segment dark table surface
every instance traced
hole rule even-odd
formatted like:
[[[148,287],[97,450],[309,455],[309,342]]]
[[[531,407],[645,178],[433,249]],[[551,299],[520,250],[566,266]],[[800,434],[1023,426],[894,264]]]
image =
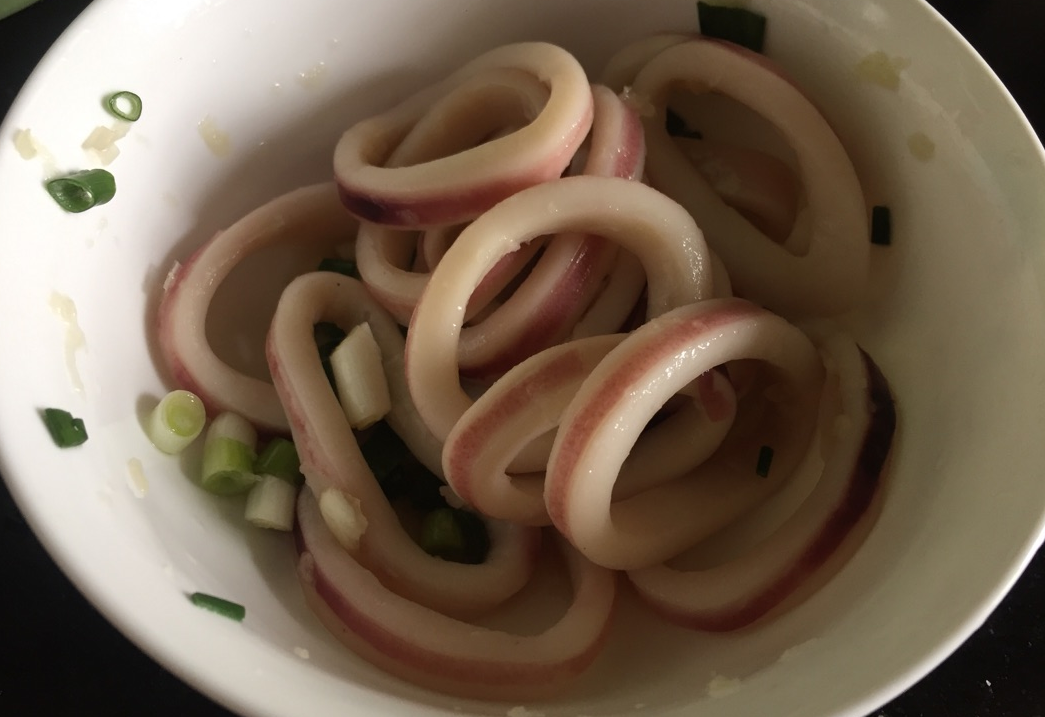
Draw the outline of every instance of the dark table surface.
[[[227,717],[231,714],[170,675],[111,627],[85,600],[59,571],[21,518],[5,487],[0,481],[0,717],[94,714],[164,717]],[[898,699],[871,714],[875,717],[1042,717],[1045,713],[1045,564],[1045,551],[1040,551],[1022,578],[984,626],[944,664]],[[931,0],[932,4],[958,28],[1002,78],[1040,135],[1045,135],[1045,4],[1034,0]],[[57,36],[90,0],[44,0],[0,23],[0,115],[4,115],[27,76]]]

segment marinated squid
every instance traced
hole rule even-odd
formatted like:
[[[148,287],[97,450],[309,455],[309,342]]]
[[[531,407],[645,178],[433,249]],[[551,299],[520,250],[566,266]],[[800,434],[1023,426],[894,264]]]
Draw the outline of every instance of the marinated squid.
[[[625,579],[655,612],[689,629],[740,629],[790,605],[871,529],[897,419],[887,381],[867,352],[823,320],[859,305],[869,270],[868,212],[857,176],[838,138],[810,100],[769,59],[720,40],[663,34],[624,47],[594,85],[572,54],[543,42],[519,43],[494,49],[397,106],[349,127],[333,151],[334,182],[299,189],[258,208],[206,243],[174,271],[159,308],[159,342],[175,382],[198,392],[212,412],[234,410],[265,431],[292,435],[306,481],[297,503],[297,573],[309,606],[338,639],[382,669],[431,689],[495,700],[533,699],[559,691],[596,660],[611,624],[618,583]],[[326,376],[313,331],[323,321],[348,329],[366,323],[379,348],[392,406],[385,419],[419,465],[440,481],[440,499],[480,520],[489,545],[472,565],[425,552],[417,538],[416,519],[382,484],[361,449],[368,434],[352,429]],[[244,256],[275,242],[354,247],[360,278],[320,271],[302,274],[283,289],[264,344],[271,382],[243,375],[220,358],[208,343],[204,325],[217,287]],[[762,145],[670,134],[665,126],[677,103],[708,92],[729,97],[776,127],[791,149],[777,156]],[[739,546],[736,557],[702,569],[686,568],[676,558],[711,536],[719,537],[795,478],[800,465],[820,471],[810,496],[764,543]],[[534,632],[515,634],[485,626],[483,618],[520,594],[542,562],[557,560],[573,591],[562,614]]]

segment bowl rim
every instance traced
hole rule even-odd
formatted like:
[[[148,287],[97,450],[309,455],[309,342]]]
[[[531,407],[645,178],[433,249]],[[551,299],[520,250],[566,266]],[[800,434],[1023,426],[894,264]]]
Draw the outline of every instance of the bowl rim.
[[[254,699],[231,688],[226,681],[199,669],[159,638],[159,632],[148,627],[126,610],[94,573],[73,558],[63,537],[50,530],[45,515],[24,490],[7,441],[0,443],[0,475],[30,527],[51,558],[91,604],[128,639],[159,664],[212,699],[230,709],[247,714],[276,714]],[[846,712],[856,714],[877,709],[923,679],[949,656],[981,626],[1009,592],[1045,542],[1045,512],[1044,508],[1033,533],[1029,534],[1007,569],[1004,580],[993,585],[974,611],[952,630],[948,639],[923,654],[902,671],[902,678],[890,680],[862,698],[853,697]],[[46,85],[48,75],[55,71],[60,57],[78,36],[124,5],[143,0],[93,0],[58,37],[18,93],[0,127],[0,137],[10,136],[32,97]],[[943,30],[951,35],[974,60],[1018,122],[1036,153],[1036,163],[1045,166],[1045,149],[1038,134],[1005,85],[973,46],[926,0],[908,0],[929,13]],[[186,0],[186,7],[200,4],[204,0]]]

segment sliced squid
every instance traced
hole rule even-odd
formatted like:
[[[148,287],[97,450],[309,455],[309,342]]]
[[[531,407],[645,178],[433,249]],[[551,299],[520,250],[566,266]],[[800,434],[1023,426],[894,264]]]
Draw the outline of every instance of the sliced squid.
[[[541,256],[521,285],[500,305],[483,317],[480,323],[462,329],[458,353],[461,373],[469,377],[486,378],[500,375],[527,356],[565,339],[599,294],[604,278],[613,270],[617,246],[600,237],[581,233],[566,233],[550,238]],[[588,176],[617,177],[634,180],[641,176],[645,155],[642,124],[636,114],[607,87],[592,86],[594,108],[592,128],[581,173]]]
[[[510,133],[529,123],[538,116],[550,97],[548,87],[535,75],[516,69],[497,69],[467,78],[427,108],[386,160],[386,169],[408,167],[474,148],[492,137]],[[363,221],[357,241],[356,254],[360,274],[374,296],[405,326],[431,273],[409,270],[409,260],[416,251],[432,269],[461,227],[441,226],[428,229],[398,228]],[[527,262],[539,246],[535,244],[507,257],[489,274],[470,302],[470,314],[484,307]]]
[[[657,111],[645,120],[648,158],[646,167],[648,182],[686,207],[704,231],[711,247],[724,260],[737,294],[785,315],[833,315],[854,307],[862,296],[868,279],[869,243],[867,213],[862,190],[850,159],[830,125],[805,95],[763,56],[720,41],[701,39],[672,45],[652,58],[637,74],[631,91]],[[772,122],[794,149],[808,215],[795,222],[793,232],[809,232],[805,241],[784,243],[804,245],[807,251],[798,256],[768,237],[720,197],[666,131],[664,110],[669,94],[681,86],[695,93],[717,92],[737,100]]]
[[[874,362],[850,339],[837,337],[825,346],[831,368],[822,412],[824,465],[816,486],[798,510],[771,535],[730,562],[701,570],[682,570],[663,564],[629,572],[629,578],[641,597],[668,620],[690,628],[715,631],[738,629],[754,622],[776,609],[829,564],[832,558],[847,542],[851,548],[869,533],[897,421],[893,398],[886,380]]]
[[[741,299],[714,299],[680,307],[646,323],[618,345],[588,376],[567,408],[555,437],[544,485],[546,507],[557,530],[594,563],[616,569],[636,569],[657,564],[671,558],[731,522],[786,483],[805,453],[815,427],[823,370],[816,348],[804,333],[780,317]],[[701,375],[726,363],[744,360],[761,362],[772,400],[758,401],[752,408],[741,402],[733,428],[714,455],[687,475],[621,500],[613,501],[613,489],[621,467],[646,424],[669,399]],[[756,468],[763,445],[774,451],[771,469],[763,476]]]
[[[544,472],[510,476],[506,470],[515,456],[531,441],[558,426],[564,412],[580,386],[600,361],[625,338],[620,334],[590,337],[559,345],[536,354],[506,373],[465,412],[446,440],[443,453],[444,474],[457,495],[484,514],[520,524],[545,525],[551,523],[544,499]],[[727,379],[720,372],[708,372],[680,393],[692,393],[694,397],[663,421],[643,432],[621,471],[615,497],[627,497],[678,477],[707,459],[721,443],[732,422],[736,409],[735,397]]]
[[[473,401],[461,386],[457,355],[464,306],[477,283],[500,258],[536,236],[571,231],[591,233],[618,243],[638,256],[649,278],[648,315],[655,316],[669,309],[708,297],[713,291],[710,262],[701,232],[681,206],[642,184],[622,179],[581,176],[556,180],[524,190],[485,213],[465,230],[439,263],[414,313],[408,333],[406,353],[407,380],[418,411],[433,434],[443,440]],[[542,470],[546,456],[535,450],[512,468],[517,471]]]
[[[413,236],[416,232],[363,222],[357,238],[356,257],[360,275],[373,295],[390,314],[402,325],[407,325],[414,309],[431,275],[431,270],[421,271],[405,268],[415,253],[421,254],[429,267],[434,268],[435,263],[428,264],[430,256],[437,256],[436,263],[446,249],[438,247],[451,233],[450,229],[460,230],[461,227],[442,227],[425,231],[415,240]],[[470,298],[465,317],[469,320],[485,308],[531,260],[541,247],[542,242],[532,242],[502,259],[487,275]]]
[[[608,634],[616,590],[616,575],[587,561],[562,540],[556,541],[564,555],[573,591],[572,601],[558,620],[537,635],[512,634],[457,620],[398,594],[351,555],[345,552],[326,527],[314,498],[306,491],[298,501],[298,575],[309,606],[329,630],[360,656],[391,673],[431,689],[469,697],[498,700],[530,700],[555,694],[586,669],[596,658]]]
[[[457,495],[484,514],[524,525],[550,525],[543,495],[543,471],[521,475],[508,476],[508,466],[520,451],[533,440],[556,428],[563,411],[581,382],[610,349],[618,344],[624,336],[617,334],[593,337],[554,346],[531,357],[500,378],[457,421],[446,439],[443,452],[444,474]]]
[[[472,322],[462,330],[459,348],[460,373],[473,378],[496,377],[527,356],[566,338],[600,293],[604,279],[614,268],[617,246],[599,237],[569,233],[550,238],[527,276],[504,301],[490,306],[489,301],[529,260],[541,245],[531,241],[503,257],[479,282],[469,301],[464,320]],[[403,231],[364,222],[356,248],[361,275],[377,298],[405,325],[431,275],[412,272],[395,266],[394,256],[404,266],[414,248],[404,240]],[[644,158],[643,128],[637,116],[610,89],[598,85],[592,88],[594,119],[581,173],[596,176],[615,176],[633,179],[641,174]],[[603,321],[616,319],[616,330],[631,307],[622,310],[604,298],[600,303],[608,307],[595,309]],[[402,144],[392,157],[390,164],[413,158],[402,154]],[[420,153],[428,152],[428,146],[419,140],[410,147]],[[442,231],[430,242],[425,234],[424,243],[439,243],[448,235]],[[436,266],[442,255],[425,258]],[[415,138],[423,125],[419,125],[408,137]],[[619,318],[612,316],[614,307]]]
[[[305,246],[330,246],[353,237],[359,224],[342,208],[332,183],[323,183],[295,190],[276,198],[247,214],[203,245],[177,269],[161,300],[158,312],[158,337],[162,352],[176,384],[199,395],[211,413],[229,410],[238,413],[260,429],[284,433],[289,427],[283,407],[271,383],[248,375],[232,367],[215,354],[206,336],[206,323],[211,302],[218,288],[237,264],[249,255],[275,243],[292,242]]]
[[[363,458],[353,433],[324,372],[312,335],[314,323],[331,320],[346,330],[367,321],[381,352],[393,407],[386,420],[423,464],[441,475],[440,457],[441,443],[426,428],[413,407],[403,373],[403,339],[395,322],[354,278],[319,271],[299,277],[283,293],[269,332],[267,353],[275,386],[287,413],[308,489],[322,502],[331,490],[339,502],[348,502],[355,514],[352,518],[364,525],[354,557],[411,599],[439,610],[460,613],[487,609],[517,592],[530,578],[538,553],[539,531],[488,520],[492,548],[485,563],[477,565],[449,562],[425,553],[403,527]]]
[[[424,227],[467,222],[518,190],[561,176],[589,130],[592,119],[592,97],[585,71],[571,54],[552,44],[532,42],[506,45],[483,54],[432,87],[422,91],[392,110],[359,122],[343,134],[334,151],[334,170],[344,205],[359,218],[376,223],[402,227]],[[390,153],[432,105],[453,88],[480,74],[507,69],[530,73],[549,87],[549,99],[538,116],[529,124],[515,132],[460,152],[407,167],[383,167]],[[477,111],[472,119],[483,116]]]

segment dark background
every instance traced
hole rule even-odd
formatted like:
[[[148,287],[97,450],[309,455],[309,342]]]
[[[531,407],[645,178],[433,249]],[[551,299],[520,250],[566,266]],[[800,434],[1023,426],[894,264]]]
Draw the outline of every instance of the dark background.
[[[21,518],[5,487],[0,481],[0,717],[103,714],[115,717],[146,715],[153,717],[231,717],[229,713],[175,679],[113,629],[85,600],[58,570]],[[1043,717],[1045,708],[1045,551],[1039,551],[1029,569],[984,626],[944,664],[904,695],[873,713],[873,717]],[[930,0],[976,48],[1006,84],[1042,138],[1045,133],[1045,4],[1036,0]],[[44,0],[0,23],[0,115],[5,114],[17,92],[47,48],[86,5],[89,0]]]

